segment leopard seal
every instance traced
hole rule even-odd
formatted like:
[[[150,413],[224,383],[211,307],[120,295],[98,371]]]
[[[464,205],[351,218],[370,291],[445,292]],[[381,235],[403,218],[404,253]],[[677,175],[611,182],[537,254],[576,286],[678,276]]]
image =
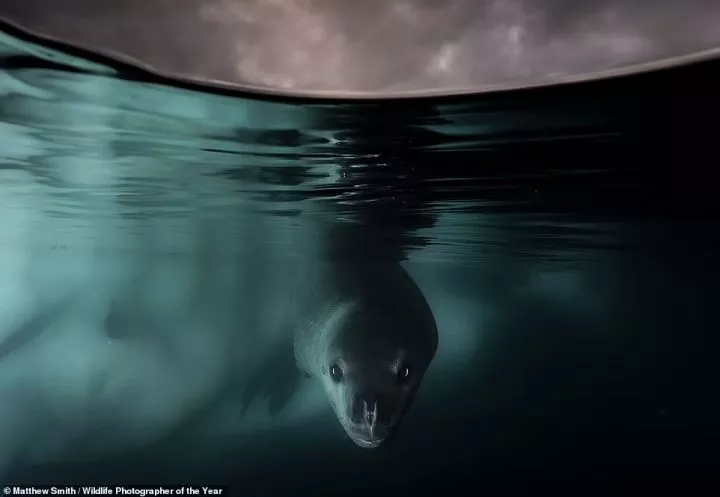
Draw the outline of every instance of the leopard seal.
[[[425,374],[437,351],[438,333],[434,315],[421,290],[399,262],[391,261],[345,261],[340,259],[320,262],[307,269],[299,280],[289,311],[289,322],[293,329],[293,348],[296,367],[306,376],[320,381],[339,422],[351,440],[361,448],[372,448],[379,446],[395,432],[411,406]]]
[[[358,236],[355,226],[348,236],[341,236],[336,229],[322,227],[320,235],[332,234],[315,250],[300,248],[298,257],[255,263],[258,274],[266,279],[248,289],[243,306],[249,298],[269,318],[258,320],[255,327],[244,328],[240,334],[250,352],[224,380],[211,401],[200,406],[174,429],[174,433],[192,432],[215,418],[217,412],[228,412],[236,426],[282,416],[312,397],[322,403],[326,398],[349,439],[362,448],[378,447],[395,433],[412,404],[438,348],[438,331],[435,317],[422,291],[394,253],[388,253],[383,246],[373,248],[370,237]],[[266,294],[264,282],[271,289]],[[360,253],[353,249],[363,247]]]

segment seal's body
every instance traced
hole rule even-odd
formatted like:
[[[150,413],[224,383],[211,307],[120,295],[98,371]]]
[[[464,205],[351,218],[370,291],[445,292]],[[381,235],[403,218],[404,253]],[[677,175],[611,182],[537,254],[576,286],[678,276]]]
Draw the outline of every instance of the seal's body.
[[[331,404],[344,430],[357,445],[367,448],[376,447],[389,437],[407,412],[424,375],[437,350],[438,338],[436,323],[425,297],[405,269],[398,262],[352,262],[340,260],[315,264],[308,268],[300,279],[290,308],[288,324],[292,327],[295,362],[300,371],[321,381]]]

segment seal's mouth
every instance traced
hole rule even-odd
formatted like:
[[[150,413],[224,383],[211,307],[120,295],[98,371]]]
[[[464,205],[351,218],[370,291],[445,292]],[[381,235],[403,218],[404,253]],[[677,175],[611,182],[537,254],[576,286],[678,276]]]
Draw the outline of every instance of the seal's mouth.
[[[345,429],[347,435],[357,446],[368,449],[377,447],[385,442],[390,436],[390,431],[387,427],[383,427],[380,429],[372,428],[374,429],[367,429],[355,427],[350,429]]]
[[[363,448],[369,449],[377,447],[383,443],[386,440],[382,438],[374,439],[366,439],[351,435],[350,437],[353,442],[360,447]]]

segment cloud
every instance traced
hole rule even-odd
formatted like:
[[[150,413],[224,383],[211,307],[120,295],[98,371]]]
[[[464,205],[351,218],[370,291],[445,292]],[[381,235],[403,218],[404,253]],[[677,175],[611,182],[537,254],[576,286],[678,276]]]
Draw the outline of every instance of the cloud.
[[[720,39],[715,20],[720,17],[720,3],[708,0],[578,1],[562,0],[450,0],[440,3],[429,0],[370,0],[340,3],[332,0],[142,0],[97,3],[86,0],[59,0],[49,9],[46,0],[5,0],[0,12],[31,27],[92,47],[109,48],[132,56],[165,72],[197,78],[291,90],[383,92],[406,90],[447,90],[513,83],[540,82],[548,78],[622,67],[717,47]]]

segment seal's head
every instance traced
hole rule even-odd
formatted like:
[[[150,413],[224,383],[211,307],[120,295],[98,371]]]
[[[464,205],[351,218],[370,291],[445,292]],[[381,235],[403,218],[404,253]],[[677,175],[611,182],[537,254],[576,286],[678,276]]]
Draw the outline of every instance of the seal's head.
[[[411,404],[437,348],[437,334],[434,321],[430,314],[430,322],[418,323],[417,316],[400,323],[393,319],[363,319],[356,316],[345,321],[341,329],[325,347],[323,356],[322,381],[331,404],[342,426],[349,437],[361,448],[374,448],[386,441],[399,425]]]

